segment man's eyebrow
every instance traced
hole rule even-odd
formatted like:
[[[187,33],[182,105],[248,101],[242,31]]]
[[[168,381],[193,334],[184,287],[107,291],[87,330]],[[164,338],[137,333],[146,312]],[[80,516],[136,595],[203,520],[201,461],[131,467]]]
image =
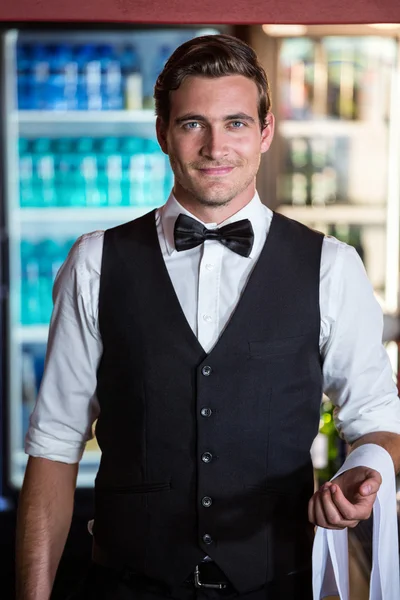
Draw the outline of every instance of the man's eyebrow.
[[[178,117],[175,120],[175,124],[180,124],[187,121],[200,121],[205,122],[208,120],[204,115],[189,113]],[[241,120],[250,122],[255,124],[255,119],[249,115],[242,112],[231,114],[232,115],[226,115],[223,119],[223,121],[228,121]]]

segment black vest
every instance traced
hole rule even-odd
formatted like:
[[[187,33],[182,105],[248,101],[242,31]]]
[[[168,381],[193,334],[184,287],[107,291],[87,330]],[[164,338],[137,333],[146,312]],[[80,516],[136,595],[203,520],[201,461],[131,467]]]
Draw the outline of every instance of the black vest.
[[[101,409],[95,433],[103,453],[95,487],[95,542],[103,552],[136,572],[172,586],[182,583],[206,554],[213,558],[241,594],[261,586],[274,577],[310,565],[313,530],[307,519],[307,504],[313,493],[313,473],[309,449],[318,431],[322,388],[321,360],[319,350],[320,315],[319,306],[320,259],[323,236],[275,213],[267,240],[232,317],[212,351],[207,356],[187,323],[162,258],[153,213],[105,232],[99,299],[99,324],[104,350],[98,370],[97,394]]]

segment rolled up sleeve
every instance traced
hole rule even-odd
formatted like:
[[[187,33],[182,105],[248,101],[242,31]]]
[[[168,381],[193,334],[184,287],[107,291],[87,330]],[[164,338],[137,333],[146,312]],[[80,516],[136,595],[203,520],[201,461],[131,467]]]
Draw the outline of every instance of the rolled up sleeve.
[[[25,442],[25,452],[30,455],[68,463],[76,463],[81,459],[86,442],[93,437],[92,426],[99,413],[99,407],[96,395],[96,374],[102,351],[102,345],[97,322],[99,283],[103,238],[103,232],[96,232],[78,238],[56,278],[53,290],[54,307],[51,320],[44,372],[36,403],[30,419],[30,424]]]
[[[334,422],[341,436],[350,443],[368,433],[384,431],[400,434],[400,404],[390,362],[386,351],[382,343],[383,319],[382,312],[374,296],[372,286],[368,279],[361,259],[353,248],[342,244],[337,250],[330,291],[331,320],[330,333],[322,349],[323,363],[324,391],[334,405]]]

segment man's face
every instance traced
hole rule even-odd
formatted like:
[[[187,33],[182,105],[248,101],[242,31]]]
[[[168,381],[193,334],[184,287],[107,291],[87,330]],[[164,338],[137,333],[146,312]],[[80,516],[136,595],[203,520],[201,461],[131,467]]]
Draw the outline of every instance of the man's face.
[[[235,199],[239,205],[243,201],[243,205],[253,197],[255,189],[255,177],[259,167],[261,154],[269,149],[273,136],[274,120],[272,113],[268,115],[269,126],[262,130],[258,115],[258,92],[256,84],[252,80],[240,75],[233,75],[213,79],[196,76],[186,78],[180,87],[170,95],[170,120],[167,128],[159,118],[157,124],[157,133],[159,142],[163,151],[168,154],[175,177],[175,194],[178,200],[191,203],[196,202],[209,207],[223,206]]]

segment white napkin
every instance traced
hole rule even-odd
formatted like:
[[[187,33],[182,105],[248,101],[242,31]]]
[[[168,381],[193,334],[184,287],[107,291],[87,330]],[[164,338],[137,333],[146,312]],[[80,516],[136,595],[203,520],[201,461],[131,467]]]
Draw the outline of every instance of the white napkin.
[[[352,468],[359,466],[366,466],[379,472],[382,477],[382,484],[378,492],[373,509],[373,560],[370,584],[370,600],[400,600],[399,556],[395,477],[393,461],[389,453],[380,446],[373,444],[365,444],[354,450],[348,457],[335,477]],[[315,535],[312,560],[313,566],[313,600],[319,600],[328,596],[338,594],[341,600],[349,600],[348,544],[347,529],[341,530],[331,530],[318,527]]]

